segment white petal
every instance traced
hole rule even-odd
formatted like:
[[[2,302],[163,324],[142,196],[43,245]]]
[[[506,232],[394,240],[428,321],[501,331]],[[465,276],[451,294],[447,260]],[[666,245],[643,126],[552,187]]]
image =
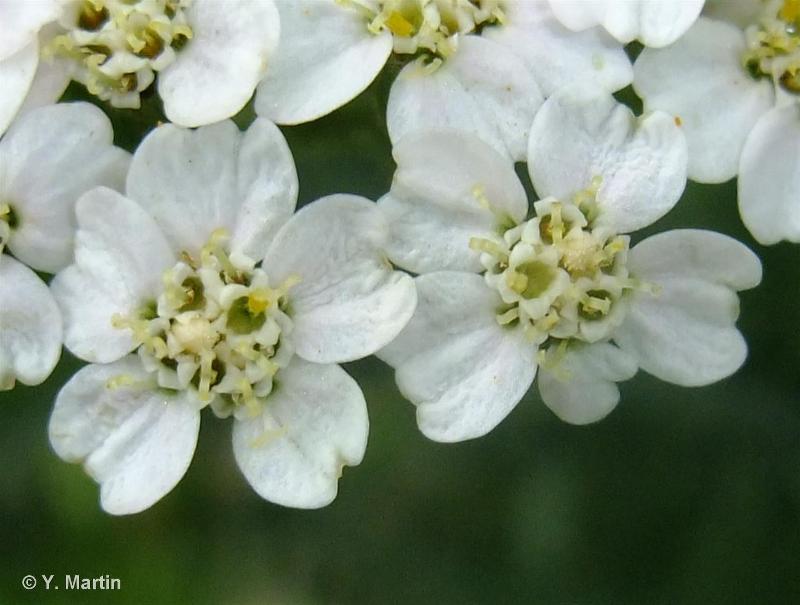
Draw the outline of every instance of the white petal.
[[[602,24],[603,18],[608,7],[608,0],[548,0],[552,11],[558,21],[568,28],[573,31],[581,31]]]
[[[55,57],[50,57],[40,61],[24,102],[20,109],[20,113],[44,106],[56,103],[65,91],[71,80],[70,68],[67,59]]]
[[[0,97],[0,136],[4,133],[20,109],[34,79],[37,70],[38,58],[38,45],[35,41],[21,49],[16,53],[0,61],[0,89],[2,93]]]
[[[101,505],[105,511],[117,515],[136,513],[149,508],[170,491],[185,474],[193,455],[199,430],[200,414],[198,405],[188,394],[159,390],[151,376],[145,373],[137,356],[129,356],[115,363],[106,365],[90,365],[80,370],[59,392],[49,424],[50,442],[58,455],[68,462],[83,462],[85,470],[101,485]]]
[[[279,129],[272,122],[258,117],[249,127],[242,139],[239,154],[237,178],[237,200],[241,200],[234,230],[231,238],[232,252],[241,252],[256,260],[263,258],[277,232],[295,211],[298,193],[298,178],[292,154],[286,141]]]
[[[52,284],[53,293],[64,315],[65,344],[72,353],[88,361],[107,363],[118,359],[136,347],[130,330],[114,328],[111,318],[116,314],[126,317],[135,316],[148,301],[155,299],[162,288],[161,273],[176,262],[164,238],[151,218],[133,202],[108,189],[98,188],[83,196],[75,207],[79,227],[76,235],[75,263],[57,275]]]
[[[278,234],[264,260],[263,266],[272,280],[278,284],[294,275],[301,281],[290,290],[289,299],[294,328],[291,337],[297,353],[306,359],[318,363],[330,363],[348,361],[370,355],[393,339],[407,323],[414,311],[416,296],[413,280],[406,274],[394,270],[384,257],[383,248],[388,238],[387,227],[374,202],[356,196],[340,194],[321,199],[300,210]]]
[[[417,406],[417,420],[420,430],[431,439],[443,442],[454,442],[479,437],[489,432],[510,413],[532,384],[536,371],[536,347],[527,341],[519,329],[500,327],[495,316],[502,301],[479,275],[460,272],[434,272],[416,278],[419,301],[417,310],[408,326],[392,344],[377,354],[394,367],[396,381],[402,394]]]
[[[566,422],[574,424],[588,424],[602,419],[615,408],[621,397],[616,383],[632,378],[637,370],[635,359],[617,347],[609,343],[597,343],[588,345],[577,344],[566,351],[563,357],[559,357],[555,367],[545,364],[540,367],[538,381],[539,390],[545,404],[560,418]]]
[[[366,448],[369,426],[366,404],[358,384],[339,366],[312,364],[295,357],[289,365],[280,371],[276,388],[270,395],[262,415],[250,420],[234,422],[233,447],[237,463],[248,481],[260,496],[274,503],[300,508],[319,508],[332,502],[336,497],[338,480],[345,465],[354,466],[361,462]]]
[[[482,37],[469,35],[460,40],[457,52],[432,74],[413,61],[405,67],[392,85],[387,108],[387,125],[392,142],[396,143],[410,133],[447,127],[475,134],[515,161],[524,161],[527,148],[527,136],[533,118],[543,99],[538,86],[522,60],[505,47]]]
[[[38,385],[50,375],[60,356],[62,341],[62,325],[61,316],[49,289],[34,272],[8,255],[2,254],[0,258],[0,390],[12,389],[16,380],[28,385]]]
[[[800,148],[800,110],[797,103],[786,107],[773,109],[764,115],[756,124],[746,142],[741,159],[738,186],[739,209],[744,223],[758,241],[767,245],[776,243],[781,240],[800,242]]]
[[[510,217],[515,223],[524,219],[528,208],[526,193],[515,172],[513,163],[474,135],[449,130],[411,135],[394,146],[393,155],[398,166],[390,194],[380,200],[379,205],[391,226],[387,251],[392,261],[402,267],[417,273],[446,269],[473,271],[481,270],[477,252],[469,248],[470,238],[490,235],[495,232],[499,222]],[[492,210],[486,208],[485,200],[491,205]]]
[[[547,100],[537,115],[531,130],[528,166],[533,185],[541,197],[550,196],[565,199],[590,185],[593,177],[599,176],[603,180],[596,196],[603,212],[600,219],[614,226],[618,232],[628,232],[647,226],[670,210],[681,196],[686,183],[687,152],[685,139],[672,117],[660,112],[651,113],[637,119],[627,107],[616,102],[610,94],[596,89],[570,86]]]
[[[641,368],[664,380],[685,386],[698,386],[712,383],[734,373],[746,359],[747,347],[742,336],[734,325],[739,313],[739,302],[735,291],[751,288],[759,283],[761,276],[761,263],[750,250],[732,238],[712,232],[696,230],[678,230],[662,233],[644,240],[631,250],[628,263],[631,275],[657,287],[657,293],[635,292],[625,320],[615,333],[614,340],[627,352],[633,355]]]
[[[113,133],[111,123],[101,110],[87,103],[65,103],[35,109],[19,117],[0,143],[0,199],[12,205],[20,224],[12,231],[8,246],[17,258],[39,271],[55,272],[67,265],[72,257],[75,203],[82,194],[100,184],[121,189],[129,162],[128,153],[113,146]]]
[[[237,114],[251,97],[276,48],[280,29],[278,12],[272,0],[195,0],[185,13],[193,31],[193,37],[177,54],[176,61],[158,75],[158,89],[166,115],[172,122],[185,126],[198,126],[223,120]]]
[[[2,34],[0,38],[0,61],[16,53],[35,39],[39,29],[47,23],[58,18],[64,0],[0,0],[0,24],[2,24]]]
[[[127,193],[155,218],[177,253],[185,250],[196,255],[216,228],[225,228],[231,233],[234,249],[261,257],[268,241],[293,212],[297,195],[297,177],[289,149],[279,130],[266,120],[257,120],[246,133],[241,133],[233,122],[228,121],[192,130],[166,125],[159,127],[147,136],[135,153],[128,176]]]
[[[631,82],[633,75],[631,64],[621,44],[601,29],[595,28],[580,32],[573,32],[566,28],[555,18],[546,0],[524,0],[504,4],[505,22],[502,26],[486,28],[481,35],[504,45],[522,57],[533,74],[544,94],[548,96],[563,86],[576,82],[598,85],[609,91],[615,91],[625,87]]]
[[[281,22],[281,36],[277,51],[265,77],[259,85],[255,103],[257,113],[280,124],[295,124],[310,121],[327,114],[354,98],[368,86],[381,70],[392,50],[392,37],[387,31],[374,36],[367,29],[368,20],[355,7],[327,0],[285,0],[278,3]]]
[[[672,43],[685,33],[697,18],[704,4],[704,0],[627,0],[623,2],[616,0],[550,0],[550,4],[557,18],[569,28],[578,31],[597,25],[602,25],[620,42],[627,43],[637,39],[648,47],[662,47]]]
[[[689,148],[689,177],[696,181],[710,183],[725,182],[736,175],[740,156],[746,137],[755,123],[773,104],[774,95],[771,84],[767,80],[755,81],[742,67],[741,58],[746,46],[743,33],[734,26],[701,17],[685,35],[670,47],[657,50],[645,49],[636,61],[634,85],[637,94],[643,99],[645,111],[662,110],[680,118]]]

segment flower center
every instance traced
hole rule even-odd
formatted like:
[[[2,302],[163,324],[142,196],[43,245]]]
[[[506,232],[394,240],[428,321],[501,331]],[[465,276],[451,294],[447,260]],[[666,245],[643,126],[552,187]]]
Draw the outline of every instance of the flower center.
[[[535,217],[509,228],[503,228],[495,238],[471,238],[470,247],[481,252],[481,262],[486,269],[484,276],[487,284],[498,291],[505,305],[498,310],[497,319],[501,325],[520,325],[530,340],[538,345],[551,338],[595,342],[609,337],[624,315],[624,296],[627,291],[646,286],[629,276],[626,266],[629,238],[612,232],[594,223],[597,213],[596,192],[600,182],[596,179],[591,188],[576,195],[572,201],[563,202],[551,197],[534,203]]]
[[[44,56],[58,56],[70,59],[76,65],[72,77],[86,86],[89,92],[117,107],[139,108],[140,93],[152,83],[156,72],[164,69],[174,61],[176,52],[194,35],[186,19],[185,10],[193,0],[81,0],[71,4],[60,22],[66,32],[55,37],[44,49]]]
[[[209,243],[202,248],[200,263],[185,253],[177,264],[163,274],[164,289],[160,296],[142,307],[134,317],[113,316],[112,323],[116,328],[132,330],[139,345],[138,352],[147,370],[156,373],[160,387],[177,390],[195,388],[202,402],[210,405],[217,415],[256,415],[261,412],[264,400],[274,387],[274,375],[288,363],[293,353],[285,338],[292,328],[292,322],[287,313],[288,291],[298,281],[292,278],[275,288],[270,286],[267,274],[246,257],[233,258],[226,253],[227,234],[221,229],[213,233]]]
[[[13,207],[8,204],[0,204],[0,253],[2,253],[10,238],[11,231],[18,226],[19,222],[18,217]]]
[[[800,94],[800,0],[772,0],[768,5],[758,23],[749,26],[745,31],[747,46],[742,58],[743,66],[754,79],[769,77],[787,91],[794,94]]]
[[[406,55],[423,54],[427,59],[440,62],[456,52],[459,35],[473,32],[484,26],[502,23],[504,18],[502,6],[504,0],[337,0],[341,5],[355,9],[362,13],[367,21],[367,28],[373,35],[388,30],[393,36],[393,49],[395,53]]]

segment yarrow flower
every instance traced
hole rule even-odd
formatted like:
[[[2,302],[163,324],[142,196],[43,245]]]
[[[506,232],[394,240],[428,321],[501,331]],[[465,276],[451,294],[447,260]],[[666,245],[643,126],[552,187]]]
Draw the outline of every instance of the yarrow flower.
[[[685,36],[667,48],[656,50],[646,49],[636,61],[634,87],[648,109],[661,109],[679,116],[683,123],[689,147],[689,177],[697,181],[711,183],[723,182],[739,174],[738,188],[739,208],[743,221],[755,238],[764,244],[773,244],[781,240],[800,242],[800,204],[796,193],[800,187],[800,111],[800,2],[796,0],[774,0],[759,2],[745,2],[708,4],[708,16],[701,17]]]
[[[529,207],[512,163],[477,138],[447,130],[406,138],[393,150],[398,167],[390,193],[378,202],[394,233],[388,251],[393,263],[417,273],[418,307],[406,330],[378,355],[395,368],[396,381],[403,395],[416,405],[419,428],[431,439],[449,442],[482,436],[499,423],[525,395],[538,371],[541,398],[560,418],[573,423],[590,423],[607,415],[619,401],[617,382],[631,378],[639,367],[664,380],[689,387],[711,383],[733,373],[746,359],[746,344],[734,325],[739,309],[736,291],[756,286],[762,271],[757,257],[738,241],[709,231],[677,230],[651,236],[631,248],[629,234],[654,222],[677,202],[685,186],[687,153],[684,138],[672,117],[657,111],[638,119],[607,94],[585,89],[566,89],[546,100],[531,129],[527,167],[540,200]]]
[[[73,207],[80,194],[97,186],[122,187],[130,156],[112,144],[113,134],[110,123],[100,110],[84,102],[38,108],[21,117],[0,141],[0,391],[13,388],[17,380],[28,385],[37,385],[49,376],[59,359],[62,343],[62,322],[60,313],[47,285],[33,271],[52,273],[66,266],[71,260],[74,229]]]
[[[307,508],[324,506],[334,498],[343,465],[358,465],[364,453],[368,430],[367,409],[359,386],[336,364],[363,357],[386,345],[407,324],[417,301],[412,278],[391,268],[380,250],[388,235],[381,214],[373,202],[351,195],[333,195],[313,203],[294,214],[298,180],[288,146],[274,124],[258,118],[243,135],[231,121],[190,131],[167,124],[150,133],[134,154],[126,185],[126,197],[102,187],[78,200],[75,263],[57,275],[52,287],[65,319],[65,345],[77,356],[93,363],[77,373],[59,393],[50,422],[50,440],[57,453],[66,460],[80,462],[101,487],[101,506],[113,514],[135,513],[152,505],[177,484],[189,465],[196,444],[201,410],[208,406],[218,417],[234,417],[233,449],[243,475],[262,497],[280,504]]]
[[[573,31],[581,31],[601,24],[616,39],[625,44],[637,40],[646,46],[656,48],[666,46],[672,43],[685,33],[697,19],[706,0],[593,0],[549,0],[552,10],[561,23]]]
[[[4,93],[0,105],[0,131],[5,128],[24,103],[28,106],[53,102],[60,96],[70,79],[83,83],[91,93],[117,107],[139,108],[141,93],[151,85],[158,73],[158,89],[167,118],[188,127],[220,121],[237,113],[250,98],[277,43],[279,31],[279,16],[272,0],[71,0],[37,0],[30,2],[4,0],[0,6],[0,80]]]
[[[299,0],[278,2],[281,19],[281,43],[273,61],[258,88],[255,106],[259,115],[287,125],[313,120],[330,112],[354,98],[370,84],[390,58],[405,65],[392,85],[387,108],[387,126],[393,143],[410,132],[445,126],[473,132],[515,160],[524,159],[528,129],[544,97],[570,81],[597,82],[612,92],[631,83],[632,67],[620,44],[599,29],[574,34],[558,23],[544,0]]]

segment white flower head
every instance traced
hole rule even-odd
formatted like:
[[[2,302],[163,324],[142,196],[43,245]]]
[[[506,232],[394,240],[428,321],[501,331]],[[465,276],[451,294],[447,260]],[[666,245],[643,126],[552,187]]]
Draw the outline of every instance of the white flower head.
[[[0,5],[0,20],[3,37],[14,31],[0,48],[0,79],[5,95],[0,105],[0,128],[4,128],[23,104],[32,105],[56,101],[71,78],[83,83],[91,93],[117,107],[139,108],[141,94],[158,77],[158,88],[167,118],[184,126],[196,126],[222,120],[238,112],[250,98],[276,45],[279,31],[279,16],[272,0],[136,0],[39,0],[23,3],[5,0]]]
[[[151,133],[134,154],[124,196],[100,187],[78,201],[75,263],[57,275],[52,288],[65,316],[65,345],[77,356],[95,363],[82,370],[60,391],[50,423],[50,440],[60,457],[81,462],[101,485],[102,508],[118,515],[147,509],[173,487],[184,474],[195,448],[201,408],[209,407],[220,417],[234,417],[233,445],[237,463],[251,485],[264,498],[284,505],[308,508],[324,506],[335,497],[342,466],[359,464],[366,445],[368,422],[364,398],[356,383],[336,363],[362,358],[387,344],[407,323],[417,302],[413,279],[391,268],[380,250],[388,235],[376,204],[354,195],[333,195],[313,203],[293,215],[297,194],[297,178],[291,154],[277,127],[260,118],[243,134],[229,121],[191,131],[166,124]]]
[[[28,385],[40,384],[51,373],[59,358],[62,341],[61,317],[50,291],[32,269],[52,273],[66,266],[71,260],[74,230],[73,208],[82,193],[99,185],[122,188],[129,160],[127,152],[113,146],[111,124],[101,111],[85,102],[37,108],[21,117],[0,141],[0,285],[0,389],[11,389],[17,379]]]
[[[738,312],[737,291],[755,286],[761,278],[760,262],[746,247],[725,236],[698,230],[671,231],[647,238],[631,248],[628,234],[653,223],[677,202],[686,184],[686,140],[672,117],[657,111],[638,119],[606,93],[583,87],[559,91],[545,102],[532,127],[528,157],[530,178],[541,199],[530,208],[512,163],[477,138],[447,130],[406,138],[393,150],[398,167],[391,191],[378,202],[393,228],[388,252],[393,262],[416,273],[419,305],[406,330],[378,355],[395,368],[399,390],[417,406],[418,425],[427,436],[438,441],[455,441],[481,436],[498,424],[524,396],[539,370],[539,391],[546,404],[562,419],[575,423],[594,422],[609,413],[620,399],[616,382],[629,379],[639,367],[665,380],[687,386],[708,384],[731,374],[745,361],[746,345],[734,325]]]
[[[696,20],[706,0],[549,0],[551,8],[558,19],[571,30],[581,31],[594,26],[601,25],[616,39],[625,44],[637,39],[647,47],[662,47],[671,44],[686,32]]]
[[[392,86],[387,108],[388,130],[393,143],[410,133],[443,126],[474,133],[514,160],[524,160],[528,129],[544,97],[570,81],[599,82],[610,91],[629,85],[633,71],[620,43],[598,29],[574,34],[557,21],[544,0],[284,0],[277,2],[281,17],[281,43],[256,94],[256,112],[279,123],[294,124],[313,120],[340,107],[358,95],[373,81],[390,57],[404,65]]]
[[[663,50],[645,49],[635,64],[635,88],[647,108],[665,110],[679,117],[683,124],[689,148],[689,176],[694,180],[711,183],[723,182],[739,174],[739,208],[743,221],[755,238],[765,245],[784,240],[800,242],[800,206],[796,192],[800,186],[800,55],[800,3],[795,0],[771,0],[767,2],[716,3],[708,5],[709,17],[702,16],[683,38]]]

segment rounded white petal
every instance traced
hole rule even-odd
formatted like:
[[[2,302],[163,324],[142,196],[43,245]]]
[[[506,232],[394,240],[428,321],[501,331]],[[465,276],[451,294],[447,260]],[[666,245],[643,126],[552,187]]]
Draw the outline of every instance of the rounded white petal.
[[[390,194],[380,200],[379,206],[390,224],[390,239],[387,245],[387,253],[393,262],[404,268],[417,273],[446,269],[480,272],[479,254],[469,248],[470,238],[490,235],[496,231],[498,224],[509,219],[518,223],[526,216],[528,208],[526,193],[515,172],[513,162],[472,134],[448,130],[409,135],[394,146],[393,154],[398,167]]]
[[[608,8],[608,4],[607,0],[548,0],[550,7],[558,21],[568,28],[573,31],[581,31],[602,24],[604,16]]]
[[[621,44],[601,29],[595,28],[580,32],[570,31],[556,19],[546,0],[523,0],[504,4],[505,20],[502,26],[486,28],[481,35],[506,46],[521,57],[531,71],[544,94],[548,96],[563,86],[576,82],[598,85],[609,91],[616,91],[631,83],[633,75],[632,66]]]
[[[310,121],[327,114],[356,97],[371,83],[381,70],[392,50],[392,36],[388,31],[375,35],[367,30],[368,20],[356,7],[327,0],[284,0],[278,3],[281,23],[281,36],[277,51],[257,92],[255,106],[257,113],[280,124],[295,124]]]
[[[17,258],[39,271],[54,272],[67,265],[72,257],[75,203],[82,194],[96,186],[122,187],[129,162],[129,154],[113,145],[113,134],[111,123],[101,110],[87,103],[65,103],[38,108],[26,113],[17,119],[0,143],[0,200],[13,208],[20,224],[12,230],[8,246]]]
[[[114,328],[111,321],[114,315],[134,317],[148,301],[155,299],[162,288],[162,272],[173,265],[176,260],[163,236],[151,218],[133,202],[109,189],[99,188],[84,195],[76,206],[78,229],[75,240],[75,262],[58,274],[52,284],[52,290],[64,316],[65,344],[72,353],[85,360],[104,363],[115,361],[135,348],[136,344],[129,329]]]
[[[366,404],[358,384],[339,366],[313,364],[296,357],[278,375],[275,390],[270,394],[262,414],[250,420],[234,422],[233,445],[236,461],[247,480],[261,497],[278,504],[299,508],[317,508],[325,506],[336,498],[338,480],[345,465],[354,466],[361,462],[366,448],[369,426]]]
[[[174,123],[191,127],[209,124],[231,117],[240,111],[252,96],[269,63],[277,45],[280,30],[278,10],[272,0],[195,0],[185,12],[193,33],[192,39],[178,52],[175,62],[158,75],[158,91],[163,102],[166,116]]]
[[[63,0],[0,0],[0,23],[2,27],[2,36],[0,36],[0,61],[16,53],[36,39],[38,32],[45,24],[58,18],[63,4]]]
[[[796,103],[789,106],[772,109],[757,122],[746,142],[741,159],[738,186],[739,209],[744,223],[756,239],[763,244],[774,244],[781,240],[800,243],[800,150],[800,108]]]
[[[538,384],[539,391],[544,402],[560,419],[572,424],[587,424],[600,420],[610,413],[619,402],[620,394],[616,383],[632,378],[638,369],[634,358],[609,342],[585,345],[579,344],[567,350],[562,357],[555,353],[556,365],[543,364],[539,369]]]
[[[697,230],[674,230],[647,238],[631,250],[627,264],[632,276],[656,287],[654,294],[641,291],[634,294],[624,322],[614,334],[614,339],[622,349],[634,356],[642,369],[664,380],[685,386],[698,386],[712,383],[734,373],[746,359],[747,347],[742,336],[734,325],[739,313],[739,302],[735,291],[755,287],[761,280],[761,263],[748,248],[731,238],[712,232]]]
[[[537,115],[531,130],[528,166],[533,185],[541,197],[552,196],[565,200],[589,186],[595,176],[603,178],[596,197],[602,209],[600,220],[611,225],[619,232],[628,232],[647,226],[668,212],[680,198],[686,183],[687,152],[685,139],[672,117],[660,112],[651,113],[637,119],[627,107],[615,101],[610,94],[601,90],[583,87],[569,87],[549,98]]]
[[[24,102],[20,108],[19,113],[25,112],[36,108],[56,103],[65,91],[71,80],[70,68],[67,59],[55,57],[50,57],[40,61]]]
[[[391,341],[409,321],[416,304],[416,292],[411,277],[392,268],[385,258],[383,250],[388,238],[387,226],[374,202],[356,196],[337,194],[319,200],[299,211],[277,235],[262,265],[276,285],[295,276],[300,281],[289,290],[290,313],[295,324],[291,336],[297,354],[315,363],[332,363],[349,361],[370,355]]]
[[[101,505],[105,511],[117,515],[137,513],[150,507],[170,491],[184,475],[191,461],[196,444],[200,421],[199,407],[191,395],[158,389],[154,380],[142,368],[137,356],[129,356],[110,365],[90,365],[80,370],[59,392],[49,424],[49,436],[52,447],[61,458],[70,462],[83,462],[85,471],[101,485]]]
[[[536,373],[536,347],[527,341],[519,329],[501,327],[496,320],[496,313],[502,302],[479,275],[461,272],[434,272],[416,278],[419,301],[414,317],[398,338],[377,355],[395,368],[395,379],[402,394],[417,406],[417,420],[420,430],[431,439],[443,442],[454,442],[479,437],[489,432],[505,418],[522,398],[532,383]]]
[[[12,389],[16,380],[28,385],[38,385],[50,375],[60,357],[62,341],[62,322],[59,310],[48,287],[32,270],[8,255],[2,254],[0,258],[0,390]]]
[[[37,71],[38,59],[38,43],[34,41],[10,56],[0,60],[0,99],[0,136],[4,133],[20,109],[32,84]]]
[[[407,64],[392,85],[387,107],[387,125],[392,142],[396,143],[407,134],[440,128],[450,128],[475,134],[514,161],[525,161],[528,131],[543,98],[538,86],[523,61],[506,47],[479,36],[469,35],[460,40],[457,52],[432,74],[415,62]]]
[[[704,0],[627,0],[623,2],[616,0],[550,0],[550,5],[557,18],[570,29],[577,31],[600,24],[619,41],[625,43],[638,39],[647,47],[661,47],[671,44],[687,31],[695,21],[703,8]]]
[[[700,182],[715,183],[727,181],[736,175],[744,142],[754,124],[773,104],[774,94],[771,84],[766,80],[755,81],[743,70],[741,58],[746,46],[743,33],[734,26],[701,17],[685,35],[670,47],[657,50],[645,49],[636,61],[634,84],[636,92],[643,99],[645,111],[663,110],[679,119],[687,139],[689,151],[689,178]]]
[[[234,250],[244,252],[256,260],[260,259],[273,235],[294,211],[298,188],[296,172],[290,151],[280,131],[267,120],[256,120],[245,133],[240,132],[233,122],[227,121],[193,130],[186,129],[167,124],[151,132],[142,142],[134,155],[127,181],[127,194],[153,216],[177,253],[185,250],[194,255],[206,244],[214,229],[225,228],[231,233]]]

